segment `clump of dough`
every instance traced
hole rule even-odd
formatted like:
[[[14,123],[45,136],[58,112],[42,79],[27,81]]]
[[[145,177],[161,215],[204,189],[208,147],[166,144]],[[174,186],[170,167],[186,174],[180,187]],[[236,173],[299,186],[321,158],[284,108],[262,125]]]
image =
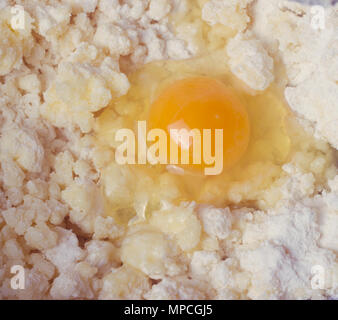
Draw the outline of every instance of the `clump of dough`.
[[[230,40],[227,46],[227,53],[229,57],[229,62],[230,68],[233,74],[240,79],[252,89],[262,91],[268,88],[271,83],[274,79],[274,62],[265,49],[263,45],[259,40],[255,39],[251,33],[248,32],[243,34],[241,33],[237,34],[236,37]]]
[[[253,0],[211,0],[205,4],[202,10],[202,19],[206,21],[212,25],[219,23],[229,27],[237,31],[241,31],[245,30],[247,25],[251,20],[247,12],[247,7]]]

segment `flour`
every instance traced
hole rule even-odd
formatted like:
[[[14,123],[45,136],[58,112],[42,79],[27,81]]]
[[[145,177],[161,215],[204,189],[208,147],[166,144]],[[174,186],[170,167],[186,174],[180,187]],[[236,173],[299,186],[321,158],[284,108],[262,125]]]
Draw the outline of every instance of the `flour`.
[[[338,173],[332,155],[338,147],[338,38],[337,7],[325,6],[325,29],[314,28],[312,7],[293,2],[274,0],[222,0],[198,1],[156,0],[64,0],[59,2],[18,0],[13,2],[23,6],[26,27],[16,32],[10,28],[11,13],[8,1],[0,0],[0,280],[0,299],[319,299],[338,298]],[[243,83],[250,94],[257,94],[276,82],[299,123],[318,139],[313,145],[306,140],[282,170],[281,175],[262,192],[259,210],[241,202],[247,192],[243,183],[241,191],[233,188],[233,205],[225,208],[189,203],[170,203],[180,192],[167,175],[160,178],[168,191],[159,208],[147,208],[147,195],[139,194],[135,203],[131,204],[135,184],[149,183],[149,177],[134,176],[132,171],[110,163],[113,151],[97,144],[93,136],[97,114],[105,110],[113,100],[126,94],[130,88],[129,74],[146,63],[164,59],[184,60],[203,53],[203,34],[215,48],[224,47],[231,72]],[[26,289],[18,292],[10,288],[10,267],[15,264],[24,265],[26,272]],[[117,218],[106,215],[107,204],[104,194],[114,198],[121,206],[113,209],[121,213]],[[313,288],[314,271],[318,267],[325,271],[324,288]],[[112,123],[111,131],[124,126],[124,108],[120,108]],[[138,216],[122,210],[125,206],[132,206]]]

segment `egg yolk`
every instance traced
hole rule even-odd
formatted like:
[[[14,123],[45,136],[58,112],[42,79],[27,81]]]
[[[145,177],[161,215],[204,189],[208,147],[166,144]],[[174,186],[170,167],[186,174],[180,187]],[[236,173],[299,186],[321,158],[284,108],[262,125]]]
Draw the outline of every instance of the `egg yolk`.
[[[212,166],[210,162],[204,155],[204,149],[208,147],[208,149],[212,155],[220,154],[223,162],[223,170],[226,170],[238,163],[248,147],[250,136],[250,126],[248,114],[245,107],[235,94],[233,89],[228,87],[219,80],[206,77],[197,77],[176,81],[161,92],[151,106],[148,119],[150,127],[164,130],[170,138],[170,143],[166,144],[170,155],[170,147],[175,146],[179,153],[179,160],[182,153],[189,150],[189,162],[183,164],[178,162],[177,166],[191,172],[205,172],[204,168]],[[201,163],[196,163],[193,158],[193,148],[198,147],[192,141],[195,137],[196,132],[201,133]],[[180,130],[185,129],[189,131],[194,129],[198,129],[192,137],[185,141],[176,139],[172,129]],[[217,144],[216,131],[222,132],[223,142]],[[204,136],[209,131],[209,139],[204,140]],[[210,146],[205,145],[210,142]]]

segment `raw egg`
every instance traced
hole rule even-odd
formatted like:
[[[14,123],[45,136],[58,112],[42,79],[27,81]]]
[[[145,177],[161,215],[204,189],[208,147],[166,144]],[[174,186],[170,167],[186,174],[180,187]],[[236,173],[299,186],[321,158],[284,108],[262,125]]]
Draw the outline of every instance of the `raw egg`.
[[[231,88],[226,86],[219,80],[207,77],[194,77],[176,81],[163,90],[151,106],[149,114],[149,125],[152,129],[156,128],[165,130],[171,141],[167,146],[169,155],[173,153],[172,148],[177,148],[178,156],[175,161],[171,158],[171,164],[184,168],[188,172],[194,172],[205,173],[205,168],[210,166],[213,158],[213,166],[218,165],[218,169],[214,174],[219,174],[224,170],[229,169],[239,161],[247,149],[250,137],[250,127],[248,114],[245,107]],[[188,132],[192,132],[192,136],[186,139],[186,143],[175,136],[173,129],[179,130],[184,129]],[[184,151],[188,151],[189,162],[184,164],[180,161]],[[216,138],[216,131],[221,135]],[[194,160],[194,154],[198,155]]]

